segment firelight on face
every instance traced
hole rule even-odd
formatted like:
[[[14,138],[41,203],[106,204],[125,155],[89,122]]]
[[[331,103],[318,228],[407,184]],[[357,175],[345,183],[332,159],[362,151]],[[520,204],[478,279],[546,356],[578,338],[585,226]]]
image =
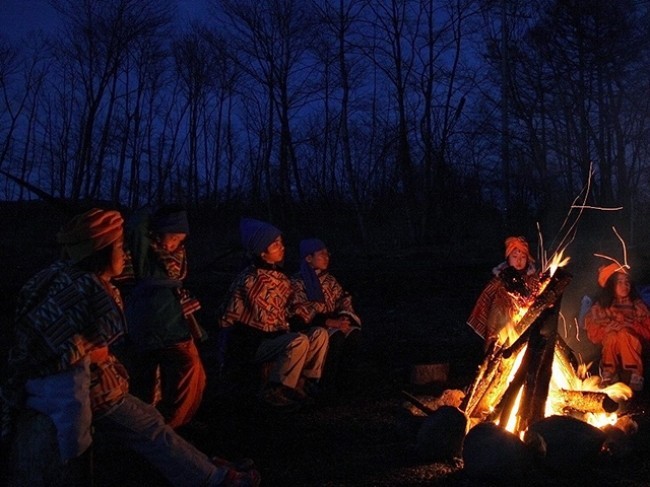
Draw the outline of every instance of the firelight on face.
[[[631,289],[631,284],[629,276],[623,273],[617,273],[614,282],[614,288],[615,294],[617,298],[625,298],[629,296]]]
[[[509,254],[507,259],[509,265],[513,267],[517,270],[520,271],[525,269],[527,264],[527,254],[518,249],[515,249]]]
[[[285,249],[282,237],[278,236],[267,248],[267,250],[261,254],[262,259],[271,264],[276,264],[281,262],[284,258],[285,253]]]

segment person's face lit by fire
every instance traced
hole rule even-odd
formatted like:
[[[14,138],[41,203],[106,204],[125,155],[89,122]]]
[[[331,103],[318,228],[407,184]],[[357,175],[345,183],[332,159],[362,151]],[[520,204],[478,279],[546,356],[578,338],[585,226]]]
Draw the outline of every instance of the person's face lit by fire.
[[[317,251],[305,257],[305,259],[309,264],[309,265],[316,270],[325,271],[329,266],[330,259],[330,255],[329,251],[325,248]]]
[[[615,297],[619,299],[623,299],[628,297],[631,291],[631,283],[630,279],[628,275],[617,271],[613,277],[614,283],[614,291]]]
[[[169,252],[175,252],[184,241],[187,235],[184,233],[164,233],[159,236],[159,241],[162,248]]]
[[[283,241],[282,236],[278,236],[267,248],[267,250],[261,254],[261,258],[266,262],[270,264],[276,264],[284,261],[285,249]]]
[[[525,269],[527,265],[528,258],[526,253],[521,251],[520,249],[514,249],[508,256],[507,260],[509,265],[516,269],[516,270],[521,271]]]
[[[107,280],[118,275],[122,274],[125,266],[125,255],[123,243],[123,236],[113,243],[111,247],[110,260],[101,276],[99,276]]]

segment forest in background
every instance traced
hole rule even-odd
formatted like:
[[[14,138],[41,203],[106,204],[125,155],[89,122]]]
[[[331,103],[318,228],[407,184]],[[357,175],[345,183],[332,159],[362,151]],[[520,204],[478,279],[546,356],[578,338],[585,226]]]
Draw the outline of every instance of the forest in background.
[[[18,43],[0,37],[0,172],[0,193],[5,200],[29,199],[35,196],[15,179],[29,182],[56,198],[69,201],[99,200],[124,208],[173,201],[227,215],[255,214],[288,228],[307,220],[366,245],[380,241],[396,247],[433,243],[449,238],[501,238],[511,230],[535,237],[535,221],[556,230],[577,195],[587,190],[587,205],[622,209],[603,218],[602,234],[614,223],[632,246],[643,242],[649,205],[650,25],[648,0],[542,0],[533,4],[520,0],[209,0],[208,15],[179,27],[173,0],[50,0],[61,24],[52,34],[34,32]]]

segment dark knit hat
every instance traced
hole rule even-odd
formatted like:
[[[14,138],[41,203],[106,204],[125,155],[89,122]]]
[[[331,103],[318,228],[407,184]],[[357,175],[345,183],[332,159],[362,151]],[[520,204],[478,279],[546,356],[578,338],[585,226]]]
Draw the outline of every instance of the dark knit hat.
[[[325,244],[322,240],[315,238],[309,238],[301,241],[299,245],[299,250],[301,259],[303,259],[307,256],[312,254],[315,252],[326,248]]]
[[[240,222],[240,230],[241,242],[244,248],[249,252],[256,255],[261,255],[277,237],[283,235],[280,230],[269,223],[250,218],[242,218]]]
[[[181,233],[189,235],[189,225],[186,210],[175,208],[162,208],[154,213],[151,218],[150,229],[154,232],[159,234],[170,233]]]

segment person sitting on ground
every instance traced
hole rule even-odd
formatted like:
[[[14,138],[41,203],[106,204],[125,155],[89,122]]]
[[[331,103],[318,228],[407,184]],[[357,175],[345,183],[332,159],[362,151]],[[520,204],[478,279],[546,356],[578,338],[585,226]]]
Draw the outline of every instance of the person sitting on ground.
[[[600,268],[597,279],[600,291],[594,303],[585,316],[585,326],[588,337],[593,343],[602,345],[602,352],[600,364],[601,385],[606,386],[618,380],[625,382],[635,391],[643,390],[644,374],[642,355],[642,341],[650,339],[650,313],[645,303],[639,298],[626,268],[615,262]]]
[[[330,261],[330,254],[324,242],[315,238],[303,239],[299,244],[300,258],[300,271],[292,277],[291,281],[293,290],[291,306],[292,317],[290,321],[293,330],[303,330],[315,326],[324,327],[329,333],[329,348],[324,368],[321,384],[324,393],[334,396],[337,391],[344,392],[350,388],[360,349],[361,331],[361,321],[353,308],[351,296],[328,270]]]
[[[3,399],[18,411],[29,408],[48,416],[56,426],[61,458],[65,460],[81,454],[89,448],[91,440],[91,426],[97,441],[132,450],[150,463],[174,486],[221,485],[252,486],[260,484],[260,476],[257,470],[239,471],[228,462],[218,459],[212,460],[180,436],[166,424],[158,411],[130,394],[127,373],[109,347],[124,334],[126,325],[123,317],[121,295],[110,279],[122,273],[125,261],[123,246],[123,220],[120,212],[97,209],[93,209],[74,218],[58,232],[57,239],[62,244],[64,258],[40,272],[27,282],[20,292],[16,315],[14,344],[9,353],[9,378],[3,389]]]
[[[206,385],[206,376],[195,340],[201,340],[201,329],[193,314],[200,309],[200,304],[183,285],[188,273],[187,251],[184,242],[189,233],[189,227],[186,210],[171,204],[153,212],[147,208],[137,211],[129,219],[126,226],[126,241],[130,259],[127,269],[119,279],[120,285],[131,288],[125,299],[125,314],[129,327],[130,359],[127,363],[131,377],[131,392],[144,401],[157,407],[169,425],[175,429],[189,423],[199,408]]]
[[[260,363],[273,362],[270,377],[261,394],[261,400],[271,407],[297,409],[303,401],[308,400],[312,390],[320,379],[328,347],[328,336],[326,330],[317,327],[305,333],[290,332],[288,321],[288,307],[292,284],[282,268],[285,252],[281,231],[269,223],[245,217],[240,223],[241,240],[251,263],[237,276],[231,286],[219,323],[223,333],[227,333],[226,368],[232,360]]]
[[[530,295],[536,288],[539,282],[539,276],[534,264],[534,259],[530,253],[528,243],[524,237],[518,236],[511,236],[505,239],[505,261],[501,263],[492,270],[493,276],[482,291],[466,323],[485,341],[486,352],[492,346],[504,346],[509,342],[508,329],[522,301]]]

